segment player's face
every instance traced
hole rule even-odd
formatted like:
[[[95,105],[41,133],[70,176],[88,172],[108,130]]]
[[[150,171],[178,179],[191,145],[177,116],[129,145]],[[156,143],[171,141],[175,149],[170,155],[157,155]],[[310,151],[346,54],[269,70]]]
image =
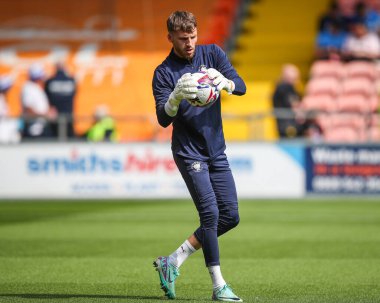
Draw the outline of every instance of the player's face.
[[[191,32],[186,32],[180,31],[172,32],[168,34],[168,40],[172,43],[175,54],[180,57],[186,59],[190,59],[194,56],[195,48],[197,41],[197,30],[196,28]]]

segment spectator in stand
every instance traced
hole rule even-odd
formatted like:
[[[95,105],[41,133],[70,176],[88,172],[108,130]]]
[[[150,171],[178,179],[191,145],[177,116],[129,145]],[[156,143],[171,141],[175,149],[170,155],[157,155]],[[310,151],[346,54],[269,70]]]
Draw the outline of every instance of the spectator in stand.
[[[49,121],[54,121],[57,117],[57,110],[49,105],[48,98],[43,88],[44,86],[45,72],[42,66],[37,64],[32,64],[28,71],[28,79],[21,89],[21,100],[24,118],[23,138],[52,138],[52,132]]]
[[[94,117],[95,122],[87,132],[85,135],[88,141],[95,142],[114,142],[118,141],[118,135],[116,129],[116,124],[113,118],[109,115],[109,111],[107,106],[103,105],[99,105],[95,110]]]
[[[363,22],[366,26],[369,32],[371,32],[379,34],[380,26],[380,14],[375,10],[363,2],[358,2],[355,7],[355,13],[354,20],[356,21]]]
[[[304,119],[299,116],[298,110],[300,106],[301,97],[296,88],[297,84],[300,80],[300,73],[298,68],[292,64],[285,64],[282,69],[281,77],[276,86],[274,93],[272,97],[273,107],[275,111],[277,120],[277,127],[280,138],[292,138],[304,136],[307,126]]]
[[[330,28],[331,22],[335,24],[344,31],[348,30],[347,29],[346,19],[341,13],[338,5],[336,1],[332,0],[330,4],[329,8],[327,12],[321,16],[318,22],[318,30],[319,32],[323,32],[329,30]]]
[[[325,29],[318,33],[316,41],[316,53],[315,55],[316,59],[322,59],[341,60],[341,54],[342,48],[347,37],[347,33],[341,28],[339,22],[332,21],[327,24]]]
[[[342,50],[342,54],[343,60],[347,61],[356,60],[375,60],[380,58],[380,42],[379,38],[376,33],[369,32],[365,24],[359,20],[357,20],[350,25],[350,31],[344,44]]]
[[[9,110],[6,97],[7,93],[13,84],[13,79],[9,76],[0,76],[0,143],[16,143],[20,141],[19,125],[18,120],[13,118],[9,116]]]
[[[56,108],[58,114],[63,116],[66,120],[67,125],[66,132],[67,137],[71,138],[75,137],[73,126],[73,114],[74,100],[76,93],[76,82],[74,78],[70,76],[65,66],[64,62],[60,61],[61,62],[56,63],[56,70],[55,74],[46,81],[45,86],[45,91],[48,97],[50,105]],[[54,136],[58,136],[59,128],[59,122],[52,122],[52,131]]]
[[[0,74],[0,117],[3,117],[8,115],[8,107],[6,97],[6,95],[9,90],[12,87],[13,83],[13,79],[9,76],[1,76]]]

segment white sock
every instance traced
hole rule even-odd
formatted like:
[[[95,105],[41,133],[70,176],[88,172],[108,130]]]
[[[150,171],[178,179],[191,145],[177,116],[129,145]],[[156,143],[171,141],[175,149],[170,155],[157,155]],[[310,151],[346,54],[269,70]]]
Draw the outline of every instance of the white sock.
[[[212,281],[214,290],[215,289],[220,288],[224,286],[226,283],[222,276],[220,266],[218,265],[216,266],[209,266],[208,268]]]
[[[182,264],[190,255],[196,251],[196,249],[192,246],[188,240],[186,240],[180,247],[169,256],[169,259],[170,263],[178,268],[182,265]]]

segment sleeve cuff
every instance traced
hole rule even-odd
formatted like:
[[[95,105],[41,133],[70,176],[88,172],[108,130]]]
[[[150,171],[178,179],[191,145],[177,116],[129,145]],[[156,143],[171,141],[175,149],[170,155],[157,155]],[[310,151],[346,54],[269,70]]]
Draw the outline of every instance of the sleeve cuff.
[[[174,100],[172,94],[169,97],[169,98],[165,104],[164,107],[166,114],[172,117],[176,116],[177,113],[179,108],[179,103],[176,102],[176,100]]]

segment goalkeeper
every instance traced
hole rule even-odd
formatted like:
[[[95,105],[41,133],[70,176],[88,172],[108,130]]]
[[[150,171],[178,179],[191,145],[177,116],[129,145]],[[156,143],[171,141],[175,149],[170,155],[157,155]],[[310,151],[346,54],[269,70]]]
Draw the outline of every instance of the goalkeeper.
[[[202,248],[206,265],[210,274],[213,285],[212,300],[242,302],[240,298],[234,294],[230,286],[225,282],[220,269],[218,237],[235,227],[239,222],[237,194],[234,181],[225,152],[225,141],[222,127],[221,106],[220,96],[214,103],[204,107],[194,107],[184,99],[193,99],[197,90],[197,83],[190,74],[202,70],[206,70],[209,76],[220,91],[224,90],[230,94],[241,95],[245,94],[246,88],[245,84],[231,64],[223,50],[216,45],[197,45],[197,24],[193,13],[182,11],[176,11],[170,15],[167,21],[168,39],[172,46],[171,52],[165,60],[155,69],[152,84],[156,107],[156,112],[159,124],[165,128],[173,123],[172,144],[172,151],[175,162],[186,184],[200,217],[200,227],[170,255],[158,257],[154,262],[161,284],[166,296],[171,299],[175,299],[175,281],[178,275],[181,264],[195,251]]]

